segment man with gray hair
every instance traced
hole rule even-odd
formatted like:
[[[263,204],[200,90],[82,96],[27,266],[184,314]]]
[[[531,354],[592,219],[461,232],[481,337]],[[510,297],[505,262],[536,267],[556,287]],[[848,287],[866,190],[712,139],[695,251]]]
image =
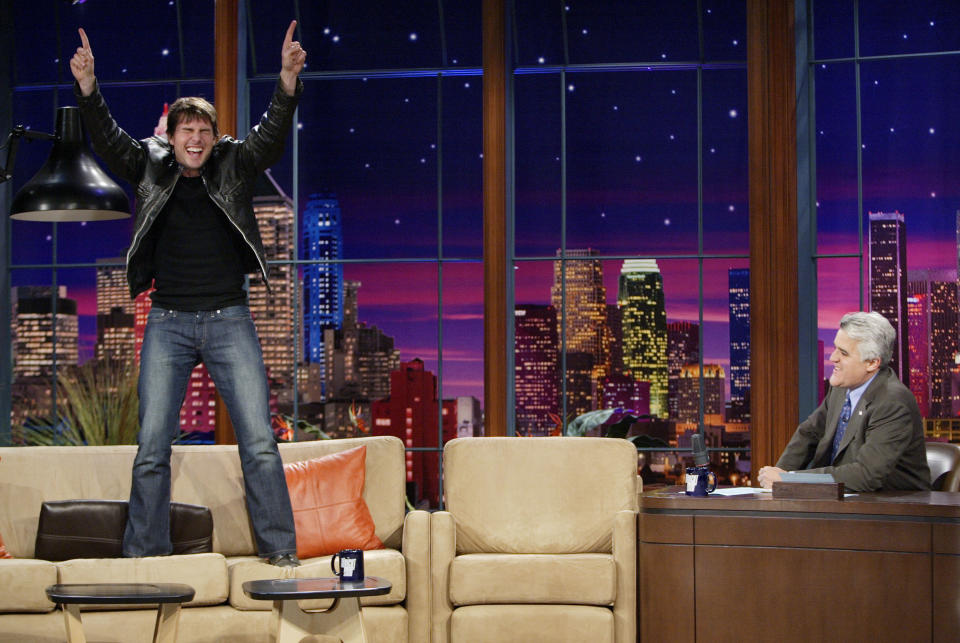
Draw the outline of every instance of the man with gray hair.
[[[892,355],[896,334],[889,321],[876,312],[853,312],[842,316],[830,360],[835,367],[830,377],[831,389],[823,402],[798,428],[775,466],[766,466],[760,469],[758,479],[762,487],[769,488],[787,471],[803,470],[810,473],[828,473],[852,491],[901,490],[926,490],[930,488],[930,475],[926,459],[921,417],[914,395],[899,380],[888,364]]]

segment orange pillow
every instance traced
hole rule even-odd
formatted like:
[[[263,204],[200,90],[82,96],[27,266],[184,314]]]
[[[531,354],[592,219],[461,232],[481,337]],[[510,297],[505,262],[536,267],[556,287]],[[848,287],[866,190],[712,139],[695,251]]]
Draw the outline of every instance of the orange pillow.
[[[300,559],[333,554],[343,549],[378,549],[384,547],[375,534],[375,525],[362,493],[364,487],[366,446],[361,446],[310,460],[285,464],[284,469],[294,515],[296,532],[297,554]]]

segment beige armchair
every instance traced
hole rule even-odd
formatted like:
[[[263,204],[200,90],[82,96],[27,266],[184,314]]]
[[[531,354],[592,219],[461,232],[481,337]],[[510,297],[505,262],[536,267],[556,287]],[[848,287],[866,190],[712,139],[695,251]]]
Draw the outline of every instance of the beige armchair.
[[[554,438],[464,438],[451,441],[444,448],[444,492],[447,510],[431,515],[432,639],[434,643],[454,642],[587,641],[594,643],[637,641],[637,451],[629,441],[611,438],[558,437]]]

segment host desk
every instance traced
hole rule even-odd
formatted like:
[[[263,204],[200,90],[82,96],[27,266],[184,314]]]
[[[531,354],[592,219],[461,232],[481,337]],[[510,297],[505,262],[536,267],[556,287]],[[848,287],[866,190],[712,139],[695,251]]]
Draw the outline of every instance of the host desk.
[[[768,493],[729,497],[690,498],[677,486],[646,491],[641,497],[639,521],[639,583],[640,637],[643,642],[731,641],[960,641],[960,493],[926,492],[865,493],[839,500],[776,500]]]

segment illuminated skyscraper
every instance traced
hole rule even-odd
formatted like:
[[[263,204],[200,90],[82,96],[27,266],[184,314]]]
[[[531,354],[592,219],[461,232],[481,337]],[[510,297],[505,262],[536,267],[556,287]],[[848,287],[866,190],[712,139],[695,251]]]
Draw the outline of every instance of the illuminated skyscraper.
[[[750,375],[750,269],[730,269],[728,273],[729,296],[730,384],[730,416],[728,420],[735,422],[750,422],[749,394],[751,381]]]
[[[906,229],[903,214],[896,212],[869,212],[870,297],[870,309],[884,316],[894,327],[897,337],[893,356],[890,365],[904,384],[909,386],[909,367],[907,297]]]
[[[97,341],[95,347],[95,355],[97,359],[134,360],[136,353],[135,326],[135,303],[129,296],[129,287],[126,280],[125,259],[121,258],[98,259],[96,272],[97,324]]]
[[[48,377],[52,375],[55,362],[58,369],[78,365],[78,328],[77,301],[67,298],[67,287],[62,285],[57,287],[56,317],[54,321],[51,287],[45,286],[23,286],[11,288],[13,323],[13,378],[39,376]],[[56,334],[56,348],[54,349],[54,329]]]
[[[30,417],[48,417],[53,409],[53,375],[55,363],[58,374],[78,365],[78,321],[76,300],[68,299],[66,285],[57,288],[56,319],[52,313],[52,289],[48,286],[23,286],[11,288],[11,308],[13,379],[11,386],[11,423],[14,427]],[[56,334],[56,350],[54,350],[54,329]]]
[[[343,326],[343,267],[341,263],[305,264],[303,272],[304,344],[304,358],[306,362],[320,364],[322,377],[324,354],[324,330],[330,328],[337,329]],[[342,234],[340,205],[336,198],[329,195],[314,194],[310,197],[303,215],[303,259],[314,260],[342,260]]]
[[[950,399],[951,395],[951,373],[955,367],[955,356],[958,350],[958,305],[956,281],[946,274],[931,274],[929,285],[930,298],[929,309],[929,362],[928,369],[930,381],[930,417],[943,418],[952,416]]]
[[[929,332],[928,328],[929,316],[929,302],[928,281],[909,281],[908,285],[907,309],[908,313],[910,364],[910,389],[916,399],[922,417],[929,417]]]
[[[618,302],[622,315],[624,368],[637,380],[650,382],[650,413],[664,419],[668,413],[667,327],[662,276],[655,260],[650,259],[624,260],[619,279]]]
[[[699,422],[699,418],[702,384],[702,396],[704,416],[713,416],[722,421],[724,409],[725,387],[725,375],[722,367],[717,364],[703,364],[703,371],[704,375],[701,383],[701,372],[699,363],[686,364],[682,369],[678,383],[678,414],[677,421],[682,422]]]
[[[548,414],[559,414],[559,348],[556,308],[548,305],[520,305],[515,308],[514,322],[515,350],[515,427],[518,435],[545,435],[555,426]]]
[[[597,370],[593,355],[585,352],[567,352],[561,363],[564,369],[565,381],[566,415],[574,417],[596,409],[597,391],[597,384],[607,376],[594,376]]]
[[[249,306],[258,333],[272,392],[286,396],[291,392],[296,361],[295,320],[293,301],[297,273],[296,267],[290,264],[277,265],[268,263],[269,291],[260,276],[251,273],[249,283]],[[268,262],[293,260],[295,247],[293,202],[276,182],[268,170],[258,179],[253,200],[253,206]]]
[[[685,365],[699,363],[700,355],[700,327],[698,323],[687,321],[667,323],[668,347],[667,359],[668,365],[668,390],[669,418],[678,419],[679,401],[679,380],[681,371]]]
[[[607,323],[609,342],[609,351],[610,369],[611,373],[622,373],[624,369],[623,365],[622,324],[622,314],[620,309],[615,303],[606,305],[607,315]]]
[[[374,401],[372,407],[373,435],[393,435],[401,439],[408,448],[442,448],[443,444],[457,436],[456,400],[444,400],[438,409],[437,382],[435,375],[425,370],[422,360],[414,360],[400,364],[400,368],[391,373],[389,398]],[[406,451],[406,469],[409,499],[416,505],[422,500],[428,502],[431,507],[439,507],[438,453],[427,451]],[[442,424],[438,432],[438,411],[442,411]]]
[[[593,259],[598,253],[593,249],[566,250],[565,260],[557,259],[554,264],[554,278],[551,290],[551,304],[557,312],[558,334],[568,353],[585,353],[591,356],[593,379],[603,376],[609,370],[609,343],[606,312],[606,291],[603,284],[602,263],[597,259]],[[558,249],[557,258],[561,255]],[[578,357],[578,362],[584,361]]]

